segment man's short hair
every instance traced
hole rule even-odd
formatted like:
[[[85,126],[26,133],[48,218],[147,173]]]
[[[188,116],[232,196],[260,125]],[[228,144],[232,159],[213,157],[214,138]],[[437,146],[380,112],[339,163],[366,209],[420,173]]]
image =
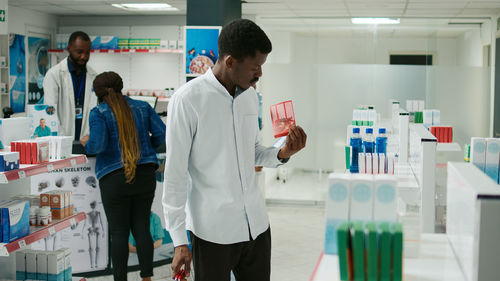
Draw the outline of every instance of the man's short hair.
[[[255,57],[257,51],[263,54],[269,54],[272,50],[272,45],[270,40],[262,29],[252,21],[245,19],[239,19],[231,22],[224,26],[218,38],[219,58],[220,59],[229,54],[237,60],[243,60],[248,57]]]
[[[75,41],[79,38],[80,38],[85,41],[91,41],[89,35],[82,31],[76,31],[71,34],[69,38],[68,45],[72,44]]]
[[[40,121],[45,120],[44,118],[41,118]]]

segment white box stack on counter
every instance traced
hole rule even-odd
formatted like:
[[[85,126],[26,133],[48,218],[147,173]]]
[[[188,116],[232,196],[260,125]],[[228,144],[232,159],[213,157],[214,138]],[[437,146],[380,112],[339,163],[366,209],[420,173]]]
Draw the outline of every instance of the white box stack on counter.
[[[326,209],[326,217],[325,240],[324,250],[325,254],[337,254],[338,250],[337,241],[337,227],[343,222],[348,221],[377,222],[375,223],[388,222],[396,222],[398,217],[397,214],[397,181],[395,176],[387,175],[347,174],[334,173],[329,175],[328,184],[329,184],[327,198],[325,203]]]
[[[51,251],[33,250],[29,249],[25,250],[20,250],[16,252],[16,280],[34,280],[57,281],[72,281],[71,250],[68,248],[63,248],[56,251]]]
[[[349,220],[351,181],[351,176],[346,174],[330,174],[328,180],[329,187],[328,190],[328,197],[326,201],[326,219],[325,242],[325,253],[330,254],[337,254],[337,233],[336,229],[338,225],[344,221]]]
[[[30,139],[30,119],[26,117],[17,117],[13,118],[0,119],[0,140],[4,146],[11,145],[9,144],[13,141],[24,139]]]

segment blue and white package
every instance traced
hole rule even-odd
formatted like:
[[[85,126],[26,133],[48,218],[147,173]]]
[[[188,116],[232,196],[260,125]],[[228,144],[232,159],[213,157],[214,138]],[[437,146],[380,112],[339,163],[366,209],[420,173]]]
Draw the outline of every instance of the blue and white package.
[[[72,274],[71,255],[71,249],[67,248],[66,248],[59,249],[64,252],[65,256],[65,260],[64,265],[65,263],[64,272],[64,281],[72,281]]]
[[[26,253],[24,250],[20,250],[15,253],[16,255],[16,280],[25,280],[27,279],[26,268]]]
[[[47,274],[48,268],[48,257],[47,252],[43,251],[37,251],[37,280],[41,280],[46,281],[48,280],[48,272]]]
[[[486,138],[486,148],[485,169],[485,173],[497,183],[498,183],[499,175],[500,153],[500,139],[496,138]]]
[[[3,243],[8,243],[23,237],[29,234],[29,212],[30,206],[29,201],[18,201],[16,200],[9,204],[0,207],[1,217],[2,232],[2,237]]]
[[[37,280],[37,251],[35,250],[25,250],[26,256],[26,275],[28,280]]]
[[[20,160],[19,157],[19,152],[11,152],[4,151],[0,152],[0,172],[4,172],[19,169]]]
[[[366,174],[356,174],[352,175],[351,186],[351,194],[350,209],[349,216],[351,221],[360,221],[365,222],[373,220],[373,201],[374,179],[372,175]],[[369,173],[369,166],[366,173]],[[371,154],[367,154],[368,157]]]
[[[92,50],[96,50],[100,49],[100,46],[101,36],[90,36],[91,42],[91,48]]]
[[[102,49],[118,49],[118,37],[116,36],[100,36],[100,43],[99,48]]]
[[[325,205],[326,215],[325,241],[324,248],[324,252],[327,254],[337,254],[338,250],[337,241],[337,226],[343,222],[349,220],[350,189],[350,180],[351,176],[347,174],[329,174],[328,181],[329,186]]]
[[[64,277],[65,257],[65,252],[63,251],[58,250],[58,251],[49,252],[48,255],[48,281],[64,281],[65,275]]]

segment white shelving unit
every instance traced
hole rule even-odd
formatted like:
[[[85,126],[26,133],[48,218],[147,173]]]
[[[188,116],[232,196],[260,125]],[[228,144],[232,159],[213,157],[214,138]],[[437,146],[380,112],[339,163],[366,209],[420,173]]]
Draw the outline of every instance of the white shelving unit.
[[[85,155],[75,155],[69,158],[61,160],[57,160],[39,164],[33,165],[21,165],[20,169],[12,170],[14,171],[2,172],[0,174],[0,184],[7,184],[14,181],[28,177],[53,171],[54,170],[72,166],[73,167],[79,164],[87,163],[87,159]]]
[[[10,97],[9,90],[10,89],[9,72],[8,62],[9,58],[9,35],[0,35],[0,55],[1,57],[5,57],[7,64],[8,65],[0,67],[0,83],[4,83],[8,84],[7,91],[0,89],[0,110],[7,106],[9,106]],[[0,117],[3,117],[3,113],[2,113]]]
[[[33,165],[24,165],[19,169],[11,171],[0,173],[0,197],[7,199],[15,195],[26,194],[30,194],[30,177],[33,176],[68,167],[74,167],[80,164],[87,163],[87,159],[85,155],[75,155],[66,159],[53,161],[45,163]],[[9,255],[17,250],[27,247],[31,244],[49,235],[60,231],[85,219],[86,213],[78,213],[71,217],[61,220],[55,222],[50,226],[43,228],[32,228],[29,235],[7,244],[0,244],[0,268],[5,268],[5,270],[0,270],[0,278],[15,279],[15,255]]]

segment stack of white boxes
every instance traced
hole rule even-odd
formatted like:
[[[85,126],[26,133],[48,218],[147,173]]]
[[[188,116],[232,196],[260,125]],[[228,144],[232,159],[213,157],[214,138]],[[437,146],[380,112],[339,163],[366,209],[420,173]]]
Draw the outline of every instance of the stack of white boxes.
[[[487,174],[489,177],[497,183],[500,184],[500,138],[483,138],[473,137],[471,140],[471,146],[470,159],[471,163]]]
[[[325,243],[325,254],[337,254],[337,246],[336,229],[339,224],[344,221],[356,221],[397,222],[397,182],[395,176],[383,175],[351,174],[330,174],[328,194],[326,202],[326,220]]]
[[[56,251],[24,250],[20,250],[16,252],[16,280],[34,280],[57,281],[72,281],[71,250],[67,248],[63,248]]]

